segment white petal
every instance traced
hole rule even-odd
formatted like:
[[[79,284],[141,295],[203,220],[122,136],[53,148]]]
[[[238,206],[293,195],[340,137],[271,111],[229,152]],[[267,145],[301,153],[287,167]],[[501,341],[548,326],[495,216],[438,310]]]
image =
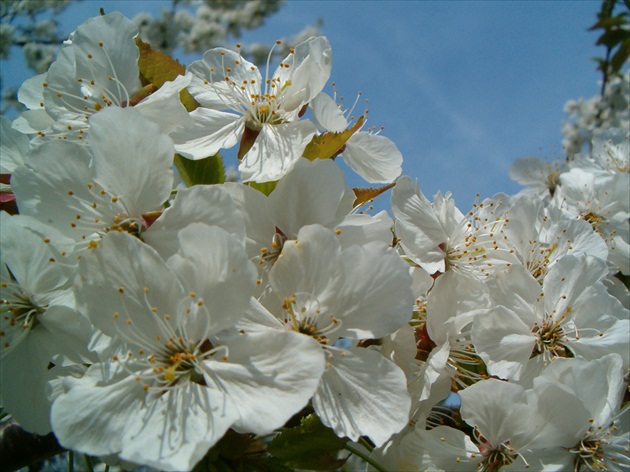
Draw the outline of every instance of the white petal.
[[[69,287],[74,276],[73,266],[66,261],[59,248],[55,246],[56,241],[64,242],[62,236],[52,228],[47,227],[36,220],[25,216],[19,215],[10,216],[2,211],[0,215],[0,241],[2,249],[2,262],[8,266],[14,279],[31,295],[40,294],[50,294],[58,290],[63,290]],[[45,243],[45,238],[49,238],[49,242]]]
[[[488,441],[492,446],[496,447],[507,441],[517,450],[528,444],[535,438],[541,427],[545,423],[545,419],[538,415],[534,407],[527,404],[525,389],[518,385],[493,379],[489,379],[478,382],[459,392],[462,402],[461,410],[462,418],[470,425],[477,426],[479,431]]]
[[[180,190],[171,204],[142,236],[144,241],[155,249],[163,259],[167,259],[179,250],[179,243],[177,239],[178,232],[193,222],[205,223],[210,226],[218,226],[234,236],[239,241],[243,240],[245,235],[245,225],[241,216],[237,211],[236,206],[229,194],[221,185],[197,185],[190,188]]]
[[[453,271],[447,271],[436,279],[434,285],[427,298],[427,320],[426,325],[429,336],[434,342],[440,344],[446,341],[448,335],[453,339],[460,337],[462,329],[471,322],[476,311],[490,306],[489,294],[487,288],[483,283]]]
[[[413,309],[414,297],[411,289],[412,279],[408,270],[408,266],[391,247],[385,246],[378,242],[372,242],[357,246],[352,246],[344,249],[341,256],[345,274],[342,284],[336,287],[334,294],[330,293],[330,301],[324,303],[342,321],[341,328],[337,335],[351,339],[378,338],[394,332],[410,320]],[[319,301],[328,300],[328,296],[322,295]]]
[[[340,108],[334,100],[328,95],[322,92],[317,95],[309,104],[313,115],[313,120],[318,129],[325,131],[339,132],[347,129],[348,123]]]
[[[279,78],[281,84],[285,87],[281,96],[283,111],[296,113],[306,104],[319,94],[329,79],[332,65],[332,54],[330,44],[326,38],[321,36],[310,38],[296,46],[293,53],[288,56],[282,61],[291,67],[279,67],[274,74],[274,78]]]
[[[181,300],[187,297],[177,278],[153,249],[127,233],[112,232],[106,235],[95,249],[89,251],[80,258],[76,295],[79,308],[101,331],[110,336],[124,335],[125,340],[144,346],[144,342],[153,343],[156,337],[165,337],[165,332],[172,332],[175,328]],[[170,325],[170,330],[165,329],[164,325]],[[170,322],[165,315],[170,315]]]
[[[54,402],[51,413],[52,426],[56,436],[63,446],[94,455],[100,455],[116,453],[122,449],[128,422],[135,417],[141,408],[145,393],[140,383],[135,381],[133,377],[124,377],[104,386],[97,385],[101,370],[100,364],[91,367],[82,379],[67,379],[64,384],[65,390]]]
[[[379,241],[386,244],[391,244],[392,238],[393,221],[384,209],[375,215],[361,214],[348,214],[337,227],[341,232],[339,237],[342,247],[346,247],[353,244],[364,244],[371,241]]]
[[[24,158],[29,150],[29,137],[12,128],[12,124],[11,120],[4,116],[0,116],[0,173],[12,173],[15,168],[24,164]]]
[[[173,144],[170,138],[161,132],[157,125],[149,121],[133,108],[124,108],[111,107],[98,113],[91,118],[91,126],[89,142],[92,149],[95,178],[109,192],[123,201],[130,215],[136,216],[158,208],[169,198],[173,183],[173,173],[171,167],[174,154]]]
[[[255,65],[244,59],[239,53],[223,48],[214,48],[205,53],[202,60],[192,62],[186,71],[192,73],[194,78],[188,90],[195,99],[204,107],[220,110],[227,109],[241,110],[243,104],[243,96],[248,103],[252,94],[257,95],[261,94],[262,78],[258,69]],[[226,81],[224,77],[230,77],[230,82]],[[244,91],[240,90],[241,85],[245,87]]]
[[[175,471],[190,470],[225,433],[239,416],[231,399],[220,388],[203,386],[188,382],[179,387],[173,388],[130,416],[125,432],[124,441],[120,455],[124,459],[161,469]]]
[[[188,112],[180,100],[180,91],[190,84],[191,76],[177,76],[175,80],[164,83],[158,90],[147,97],[134,107],[148,119],[158,124],[162,132],[169,135],[173,130],[180,127],[191,126],[193,123]]]
[[[391,205],[395,220],[396,235],[401,238],[401,244],[408,256],[432,274],[437,270],[444,272],[444,261],[445,253],[438,248],[439,244],[446,242],[448,237],[439,221],[431,204],[412,181],[409,177],[401,177],[392,191]]]
[[[238,209],[238,212],[245,218],[246,232],[246,246],[249,257],[252,258],[260,255],[261,248],[269,246],[276,231],[272,211],[269,207],[268,202],[268,198],[261,192],[248,186],[237,183],[226,182],[223,186],[229,193],[233,199]]]
[[[46,80],[47,73],[43,73],[25,80],[18,90],[18,100],[30,110],[43,110],[44,95],[43,94],[44,88],[42,85]]]
[[[607,426],[620,408],[624,393],[623,368],[621,358],[615,354],[610,354],[596,360],[588,361],[581,359],[573,359],[559,358],[554,360],[544,371],[542,375],[533,380],[535,388],[545,383],[552,382],[560,383],[572,391],[581,401],[588,410],[587,419],[593,417],[595,426]]]
[[[287,241],[284,245],[281,255],[276,262],[270,272],[270,281],[277,295],[281,298],[301,292],[305,292],[327,300],[334,300],[337,292],[336,287],[342,284],[345,276],[341,262],[341,250],[334,233],[318,225],[311,225],[301,229],[296,241]],[[321,307],[324,312],[329,307]]]
[[[109,96],[114,96],[129,103],[130,96],[140,89],[138,66],[139,51],[134,39],[138,34],[137,26],[119,12],[113,12],[108,14],[91,18],[78,27],[73,35],[71,47],[74,51],[76,63],[76,74],[73,79],[81,78],[87,81],[94,79],[101,92],[106,89]],[[52,82],[53,78],[49,76],[48,80]],[[107,80],[110,76],[114,80]]]
[[[333,161],[320,161],[310,162],[305,159],[299,159],[292,171],[279,181],[278,185],[269,196],[268,203],[274,214],[275,225],[290,239],[294,238],[302,227],[311,224],[319,224],[329,227],[333,226],[352,210],[351,204],[346,198],[346,194],[350,191],[346,186],[343,172]]]
[[[201,223],[193,223],[179,232],[180,252],[168,261],[169,265],[179,277],[187,291],[194,292],[198,298],[202,300],[210,318],[213,333],[232,326],[244,315],[249,305],[249,300],[255,288],[256,270],[248,258],[242,243],[220,228],[207,226]]]
[[[559,446],[570,448],[576,445],[590,427],[590,413],[584,406],[583,402],[574,394],[570,392],[560,383],[552,382],[537,384],[534,390],[528,392],[528,403],[534,407],[537,414],[545,418],[545,423],[540,426],[535,438],[528,444],[531,449],[547,448]]]
[[[17,168],[12,177],[12,187],[16,195],[21,214],[32,216],[42,222],[50,225],[73,240],[86,244],[94,233],[101,232],[113,224],[114,217],[124,211],[120,203],[111,202],[112,196],[105,192],[101,193],[102,188],[94,183],[90,163],[91,157],[86,147],[68,141],[54,140],[43,144],[31,153],[29,160],[30,169],[26,167]]]
[[[525,324],[514,312],[503,306],[498,306],[487,312],[478,314],[475,318],[472,330],[471,337],[477,352],[487,365],[489,372],[501,378],[518,380],[526,364],[532,353],[537,338],[531,331],[531,327]]]
[[[47,342],[46,331],[34,329],[27,336],[12,352],[2,358],[2,369],[0,369],[2,389],[0,395],[3,406],[25,430],[42,435],[51,432],[50,415],[51,404],[48,399],[48,381],[51,377],[48,367],[51,360],[51,351],[46,343],[42,349],[41,341]]]
[[[478,464],[480,456],[480,451],[470,438],[462,431],[446,426],[439,426],[430,430],[424,430],[418,423],[412,432],[403,437],[399,444],[394,446],[396,448],[398,469],[402,471],[444,471],[453,472],[478,470]]]
[[[271,328],[258,330],[254,333],[237,334],[226,341],[228,360],[205,363],[212,375],[219,377],[228,394],[233,400],[240,414],[240,419],[235,425],[244,431],[260,434],[267,434],[282,426],[306,405],[315,392],[324,371],[324,355],[320,346],[314,339],[300,334]]]
[[[199,107],[191,113],[190,117],[193,121],[193,125],[176,129],[171,135],[175,143],[175,148],[178,153],[190,159],[196,160],[205,158],[214,155],[221,149],[229,149],[237,143],[243,133],[244,125],[244,118],[236,114]]]
[[[401,175],[403,158],[395,143],[388,138],[383,136],[362,132],[358,132],[351,136],[346,145],[345,150],[342,154],[343,159],[350,168],[370,183],[387,183],[392,182]]]
[[[394,364],[375,351],[357,348],[349,350],[333,349],[326,351],[334,356],[328,361],[332,364],[325,371],[313,401],[314,408],[323,423],[333,429],[338,436],[346,436],[356,442],[360,436],[368,436],[378,448],[393,434],[399,431],[407,424],[409,410],[411,403],[406,387],[406,380],[403,372]]]
[[[54,120],[45,110],[41,109],[39,110],[28,110],[24,112],[14,121],[13,126],[16,130],[22,133],[29,134],[38,133],[36,132],[41,131],[51,126],[56,122]]]
[[[265,182],[278,180],[292,169],[297,161],[301,158],[303,152],[315,133],[316,129],[312,122],[304,119],[297,122],[274,125],[264,125],[251,149],[244,156],[239,166],[243,181]]]

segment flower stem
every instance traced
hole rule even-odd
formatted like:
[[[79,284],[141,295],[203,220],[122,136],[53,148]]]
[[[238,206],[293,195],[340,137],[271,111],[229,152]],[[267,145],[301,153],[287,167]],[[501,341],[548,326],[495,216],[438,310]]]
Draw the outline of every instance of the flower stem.
[[[374,446],[363,437],[360,437],[358,442],[370,452],[371,452],[374,450]]]
[[[91,457],[86,454],[83,454],[84,458],[88,472],[94,472],[92,461]]]
[[[72,450],[69,450],[68,453],[68,472],[74,472],[74,454]]]
[[[373,459],[357,448],[348,441],[343,448],[356,455],[363,460],[380,472],[389,472],[384,468]]]

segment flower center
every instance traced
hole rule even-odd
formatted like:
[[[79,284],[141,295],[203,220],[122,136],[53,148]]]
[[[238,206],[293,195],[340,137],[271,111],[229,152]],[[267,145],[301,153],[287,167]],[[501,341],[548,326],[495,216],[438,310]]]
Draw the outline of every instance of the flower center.
[[[587,211],[589,212],[584,212],[580,214],[580,218],[588,222],[593,227],[594,231],[598,232],[601,225],[604,220],[604,218],[598,215],[591,211]]]
[[[518,456],[514,451],[514,449],[505,444],[500,444],[499,446],[485,450],[482,454],[481,472],[497,472],[504,466],[508,465],[515,461]]]
[[[283,122],[283,120],[278,112],[279,105],[275,95],[266,95],[252,95],[251,109],[247,114],[247,126],[256,131],[260,131],[262,129],[262,125],[267,124],[277,125]]]
[[[33,300],[33,297],[26,292],[13,280],[8,282],[3,281],[0,285],[2,292],[0,300],[0,340],[1,338],[0,350],[2,357],[7,354],[20,343],[33,328],[37,326],[38,322],[37,316],[44,314],[47,308],[46,306],[41,306]]]
[[[259,257],[259,264],[262,265],[265,263],[273,264],[281,254],[284,244],[288,239],[286,235],[277,227],[275,229],[276,231],[272,238],[271,248],[265,247],[261,248],[261,253]]]
[[[546,362],[558,357],[573,357],[572,352],[566,347],[567,337],[564,329],[560,324],[564,317],[557,320],[547,316],[541,325],[535,324],[532,331],[537,337],[535,347],[531,357],[542,355]],[[571,311],[569,307],[567,314]]]
[[[300,292],[284,299],[283,308],[285,310],[284,323],[286,328],[311,337],[324,346],[335,341],[330,336],[341,327],[341,321],[335,317],[332,313],[324,314],[317,299],[313,296],[309,294]]]

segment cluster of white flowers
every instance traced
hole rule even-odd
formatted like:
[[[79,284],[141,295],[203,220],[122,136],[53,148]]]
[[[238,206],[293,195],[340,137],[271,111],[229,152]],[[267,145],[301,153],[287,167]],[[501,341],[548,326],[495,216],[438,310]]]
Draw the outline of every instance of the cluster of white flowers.
[[[565,110],[568,114],[568,119],[562,123],[563,140],[563,148],[568,155],[572,156],[583,151],[584,147],[590,145],[595,133],[609,128],[630,129],[630,71],[619,75],[612,76],[607,83],[603,95],[597,95],[588,99],[571,100],[566,103]]]
[[[24,429],[41,435],[52,431],[64,447],[129,467],[140,465],[166,470],[191,470],[228,431],[265,438],[260,452],[293,417],[312,415],[377,470],[534,470],[628,470],[628,410],[621,408],[630,361],[628,291],[615,274],[630,275],[628,133],[612,130],[595,138],[592,152],[565,164],[544,164],[531,158],[517,162],[512,174],[529,188],[517,196],[499,195],[476,205],[467,215],[459,211],[448,193],[429,201],[410,178],[401,176],[402,155],[388,137],[361,130],[365,115],[353,122],[323,90],[332,69],[331,47],[325,37],[312,37],[294,47],[270,77],[269,63],[264,75],[237,50],[211,49],[174,80],[157,87],[147,83],[138,62],[137,27],[118,12],[86,20],[71,36],[48,71],[24,83],[19,96],[29,110],[16,120],[1,119],[1,149],[2,205],[16,204],[14,214],[1,213],[0,352],[2,363],[1,404]],[[241,182],[193,185],[183,189],[172,166],[176,153],[194,163],[237,144]],[[362,198],[347,186],[336,155],[369,183],[394,183],[391,218],[384,212],[373,215],[359,211]],[[186,91],[198,106],[189,113],[180,100]]]

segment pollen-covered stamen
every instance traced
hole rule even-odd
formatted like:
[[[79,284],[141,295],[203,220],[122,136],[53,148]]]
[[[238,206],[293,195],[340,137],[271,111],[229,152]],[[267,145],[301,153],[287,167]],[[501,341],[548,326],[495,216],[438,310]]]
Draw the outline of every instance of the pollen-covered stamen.
[[[547,189],[548,189],[550,196],[553,196],[556,190],[560,184],[560,179],[561,171],[558,163],[555,162],[547,164],[546,169],[546,174],[544,171],[542,176],[545,181]]]
[[[474,426],[473,433],[478,442],[478,446],[481,452],[482,459],[478,465],[479,472],[498,472],[505,466],[510,465],[520,457],[525,464],[525,469],[530,466],[522,455],[510,446],[510,441],[495,445],[491,444],[478,430],[477,426]]]
[[[28,334],[38,323],[38,317],[45,313],[47,306],[40,305],[35,299],[35,297],[26,292],[14,279],[10,281],[2,281],[0,284],[0,356],[3,357],[13,350]]]
[[[226,59],[232,55],[221,52],[221,71],[216,71],[211,68],[210,80],[206,83],[212,85],[218,99],[224,102],[227,106],[240,112],[245,118],[245,126],[254,131],[260,131],[265,124],[275,125],[287,122],[282,106],[282,98],[292,83],[292,64],[283,61],[279,65],[279,70],[291,69],[290,74],[269,78],[269,70],[275,47],[282,43],[277,41],[270,51],[268,56],[264,84],[256,83],[258,79],[242,77],[247,75],[235,71],[242,72],[245,65],[238,49],[238,58],[231,62]],[[257,69],[252,65],[252,71]]]
[[[74,240],[81,241],[79,245],[91,245],[90,241],[97,240],[102,236],[110,231],[127,232],[141,239],[141,234],[149,228],[149,222],[141,215],[130,215],[125,202],[124,198],[111,195],[95,181],[91,181],[83,185],[75,185],[66,191],[67,197],[66,207],[70,208],[77,213],[66,213],[70,219],[61,225],[68,224],[72,230]]]
[[[524,265],[533,277],[540,281],[542,281],[548,270],[549,266],[554,259],[555,253],[559,246],[557,242],[550,244],[545,244],[541,242],[530,239],[522,255],[524,259]]]
[[[90,115],[97,112],[105,107],[112,106],[124,107],[130,102],[130,97],[134,95],[133,92],[128,91],[124,85],[118,78],[114,67],[105,48],[103,48],[111,73],[104,83],[101,74],[92,72],[92,77],[77,77],[76,81],[79,85],[79,89],[75,92],[71,92],[66,89],[62,89],[58,87],[53,83],[44,83],[45,88],[55,93],[56,97],[60,100],[68,111],[83,115]],[[90,56],[88,64],[93,60]]]
[[[592,211],[586,211],[579,214],[580,218],[588,222],[593,228],[593,230],[599,233],[599,231],[604,221],[604,218],[598,215]]]
[[[342,322],[331,313],[327,313],[321,306],[317,298],[310,294],[302,292],[284,298],[283,307],[286,313],[284,318],[284,322],[286,329],[298,332],[314,338],[322,345],[332,345],[337,339],[332,335],[341,328]]]
[[[475,351],[473,345],[464,341],[459,342],[455,339],[451,344],[448,361],[448,364],[455,372],[452,377],[452,387],[454,392],[463,389],[475,383],[488,378],[487,368],[485,364]]]
[[[228,360],[229,354],[227,347],[223,346],[215,347],[209,339],[212,328],[209,315],[202,300],[193,293],[181,300],[179,314],[165,313],[151,303],[151,294],[149,288],[144,288],[142,296],[140,300],[144,306],[146,315],[151,317],[159,334],[148,334],[138,323],[123,315],[130,312],[126,302],[127,290],[121,286],[118,290],[124,309],[123,313],[113,313],[114,326],[120,339],[133,348],[122,358],[121,366],[135,376],[137,381],[142,383],[145,391],[162,394],[167,390],[185,381],[206,385],[202,363],[206,359],[218,355],[222,361]],[[193,323],[194,331],[189,328],[188,321],[195,316],[200,316],[206,323]],[[114,361],[121,362],[120,356],[114,356]]]
[[[259,264],[270,263],[268,264],[273,264],[281,254],[284,244],[288,239],[286,235],[276,226],[276,231],[273,236],[270,247],[265,247],[261,248],[261,253],[259,257]]]
[[[565,313],[560,316],[556,317],[545,315],[542,324],[535,323],[532,331],[536,336],[536,343],[532,353],[532,357],[539,355],[543,356],[544,363],[547,363],[557,357],[574,357],[571,351],[568,347],[569,339],[565,330],[562,324],[566,317],[572,312],[572,307],[567,307]]]
[[[448,240],[440,244],[440,248],[445,252],[445,268],[455,270],[461,273],[488,276],[499,266],[509,266],[513,256],[509,249],[499,241],[503,234],[503,228],[508,220],[495,216],[493,210],[494,202],[474,204],[472,210],[464,217],[458,216],[453,202],[447,194],[440,210],[442,214],[439,218],[447,224],[445,231],[449,236]],[[452,221],[446,214],[453,212]]]
[[[148,226],[142,217],[131,217],[124,214],[115,215],[112,225],[106,229],[106,232],[113,231],[126,232],[141,239],[141,235],[148,227]]]
[[[608,462],[620,465],[628,465],[628,454],[630,447],[630,441],[624,441],[614,435],[618,428],[614,418],[609,426],[605,427],[592,425],[588,431],[578,444],[567,450],[575,455],[573,472],[592,471],[604,471],[608,470]],[[619,417],[623,414],[623,410],[618,416]]]

